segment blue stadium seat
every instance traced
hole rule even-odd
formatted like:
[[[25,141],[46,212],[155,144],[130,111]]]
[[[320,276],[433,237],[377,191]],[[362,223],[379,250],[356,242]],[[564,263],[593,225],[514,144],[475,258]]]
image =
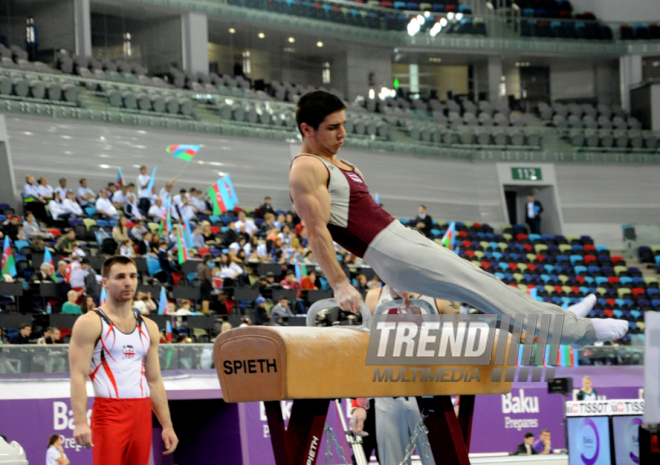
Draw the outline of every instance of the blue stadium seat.
[[[651,304],[655,310],[660,310],[660,299],[653,299],[651,302]]]
[[[579,276],[582,273],[587,273],[587,267],[580,265],[576,266],[575,265],[574,270],[575,274]]]
[[[162,270],[160,266],[160,264],[158,260],[154,258],[147,257],[146,260],[149,274],[153,276],[161,272]]]

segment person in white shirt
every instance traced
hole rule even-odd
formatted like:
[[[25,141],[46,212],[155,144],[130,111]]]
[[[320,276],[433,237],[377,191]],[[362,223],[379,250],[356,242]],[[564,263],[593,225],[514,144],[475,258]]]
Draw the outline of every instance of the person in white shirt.
[[[119,255],[120,255],[131,258],[133,257],[134,253],[132,242],[130,240],[126,240],[121,243],[121,244],[119,248]]]
[[[193,313],[191,310],[191,304],[190,300],[185,299],[181,299],[181,306],[175,313],[175,315],[179,316],[192,315]]]
[[[52,187],[48,185],[47,178],[45,177],[41,177],[38,181],[38,190],[40,194],[41,197],[48,201],[52,199],[53,195],[53,189]]]
[[[32,198],[43,203],[45,203],[43,198],[41,196],[38,187],[35,182],[35,179],[33,175],[28,174],[26,177],[26,184],[24,185],[23,192],[24,197],[28,198]]]
[[[72,256],[76,256],[81,258],[85,258],[86,254],[79,244],[75,243],[73,244],[71,254]]]
[[[65,219],[70,217],[71,213],[66,211],[61,200],[60,195],[58,191],[53,191],[53,198],[48,204],[49,213],[54,220],[61,219]]]
[[[46,457],[46,465],[66,465],[70,464],[70,462],[63,450],[61,435],[54,434],[50,436]]]
[[[65,198],[62,202],[62,206],[65,212],[71,213],[77,217],[83,216],[83,212],[81,206],[76,202],[74,194],[72,191],[68,191]]]
[[[60,197],[63,201],[66,197],[68,192],[72,192],[71,189],[67,188],[67,181],[64,177],[59,180],[59,186],[54,189],[55,191],[59,192],[60,196]]]
[[[87,273],[87,271],[81,267],[79,256],[72,256],[72,262],[66,267],[70,269],[69,278],[69,283],[72,289],[78,292],[84,289],[85,285],[84,281]]]
[[[165,209],[163,205],[163,200],[157,198],[154,205],[151,206],[148,212],[148,215],[152,221],[158,223],[165,218],[166,214]]]
[[[153,311],[157,311],[157,306],[151,297],[151,293],[146,293],[142,291],[138,291],[137,295],[132,306],[136,309],[143,315],[149,315]]]
[[[77,192],[77,200],[81,207],[85,207],[92,204],[96,201],[97,197],[92,190],[87,187],[87,180],[84,178],[79,180],[80,186]]]
[[[209,210],[207,204],[203,198],[203,193],[195,188],[190,188],[190,199],[191,203],[195,210],[195,213],[201,213],[208,216],[212,214],[212,211]]]
[[[246,213],[243,211],[239,211],[238,216],[238,221],[235,222],[236,230],[239,231],[241,230],[241,226],[245,225],[245,232],[251,235],[258,229],[254,221],[250,219],[248,219]]]
[[[134,222],[134,226],[130,229],[130,236],[136,239],[136,242],[142,241],[145,233],[149,232],[149,229],[145,226],[144,221],[140,219]]]
[[[96,202],[95,206],[98,213],[105,216],[109,218],[117,218],[117,211],[108,197],[108,192],[105,188],[101,191],[101,195]]]
[[[128,186],[124,185],[112,195],[112,202],[116,209],[123,209],[127,201],[127,196]]]
[[[142,214],[136,202],[134,194],[129,193],[126,197],[126,202],[124,206],[124,211],[128,219],[134,221],[138,220],[142,220],[143,218]]]
[[[140,166],[140,174],[137,179],[139,206],[142,211],[147,212],[150,207],[150,201],[151,193],[148,187],[151,180],[151,176],[147,175],[147,170],[146,166]]]

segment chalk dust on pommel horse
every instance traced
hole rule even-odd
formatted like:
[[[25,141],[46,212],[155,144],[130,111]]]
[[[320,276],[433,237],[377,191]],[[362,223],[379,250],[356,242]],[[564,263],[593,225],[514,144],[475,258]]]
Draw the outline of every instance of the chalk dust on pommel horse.
[[[420,407],[431,413],[425,420],[429,441],[436,463],[452,465],[469,465],[468,455],[475,396],[481,394],[505,394],[511,391],[511,382],[490,382],[494,365],[478,366],[481,381],[440,382],[428,379],[414,382],[374,382],[374,369],[394,368],[398,373],[398,367],[365,366],[369,338],[369,334],[346,327],[325,328],[309,327],[253,327],[236,328],[221,334],[215,342],[214,357],[224,400],[230,403],[264,401],[275,459],[277,465],[314,465],[324,427],[329,403],[332,399],[416,396]],[[280,405],[281,400],[294,400],[288,428],[285,428]],[[460,395],[459,416],[455,415],[451,395]],[[455,367],[423,366],[401,368],[439,369]],[[505,360],[509,351],[508,343]]]

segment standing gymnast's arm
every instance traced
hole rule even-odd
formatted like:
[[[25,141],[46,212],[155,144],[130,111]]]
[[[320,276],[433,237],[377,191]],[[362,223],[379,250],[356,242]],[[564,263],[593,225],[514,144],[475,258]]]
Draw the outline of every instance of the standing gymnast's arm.
[[[147,354],[145,365],[145,373],[148,384],[149,384],[152,409],[156,415],[162,427],[162,437],[166,450],[162,453],[166,455],[173,453],[177,446],[179,441],[174,431],[170,415],[169,407],[161,373],[158,354],[158,347],[160,339],[160,332],[156,324],[151,320],[145,318],[151,341],[151,345]]]
[[[89,375],[94,348],[97,340],[101,334],[101,320],[95,312],[90,312],[79,317],[73,326],[69,349],[69,353],[71,388],[71,402],[75,427],[74,432],[74,438],[77,444],[87,448],[93,447],[91,429],[87,419],[87,398],[86,383]]]
[[[312,157],[299,157],[294,162],[289,176],[291,195],[297,212],[305,225],[309,244],[316,259],[334,291],[335,298],[342,309],[355,313],[359,311],[361,296],[357,290],[351,285],[337,260],[332,238],[327,226],[330,219],[330,197],[327,187],[329,173],[322,162]]]

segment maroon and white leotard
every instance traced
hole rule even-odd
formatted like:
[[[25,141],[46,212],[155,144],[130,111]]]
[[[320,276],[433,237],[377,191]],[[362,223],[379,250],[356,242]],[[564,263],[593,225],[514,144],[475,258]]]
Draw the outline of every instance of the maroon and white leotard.
[[[343,170],[321,157],[301,152],[296,158],[302,156],[312,156],[322,161],[328,170],[329,176],[327,187],[330,195],[331,207],[331,213],[328,228],[334,241],[358,257],[363,257],[371,241],[395,219],[374,201],[358,168],[344,160],[340,160],[345,164],[352,167],[352,170]]]

